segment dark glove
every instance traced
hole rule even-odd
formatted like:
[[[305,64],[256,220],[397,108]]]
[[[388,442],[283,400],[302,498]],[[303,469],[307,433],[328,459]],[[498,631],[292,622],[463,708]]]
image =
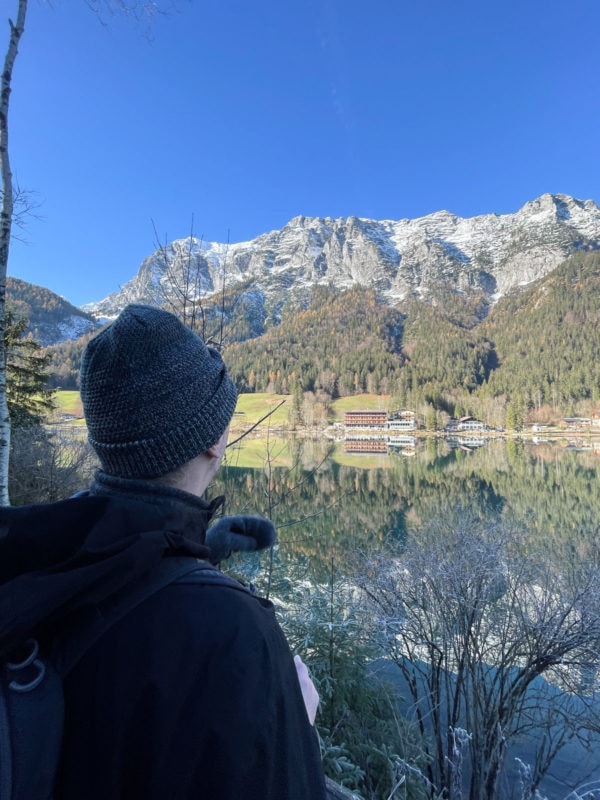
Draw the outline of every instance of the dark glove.
[[[253,551],[267,548],[277,543],[277,534],[273,523],[268,519],[256,516],[246,515],[223,516],[206,531],[205,544],[211,551],[209,559],[214,566],[230,556],[233,551]]]

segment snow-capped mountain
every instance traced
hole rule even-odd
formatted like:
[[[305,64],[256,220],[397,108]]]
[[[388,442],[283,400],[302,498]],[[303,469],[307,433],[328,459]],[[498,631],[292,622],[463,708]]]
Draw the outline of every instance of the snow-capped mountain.
[[[491,303],[514,288],[544,277],[577,250],[600,249],[600,208],[591,200],[581,201],[566,195],[545,194],[511,214],[489,214],[465,219],[444,211],[415,219],[377,221],[353,217],[336,219],[297,217],[281,228],[246,242],[227,245],[190,238],[177,240],[146,257],[137,274],[122,289],[99,302],[86,305],[83,309],[97,317],[114,317],[129,302],[167,303],[187,292],[188,298],[209,297],[227,287],[242,286],[253,303],[260,302],[274,317],[290,294],[301,294],[314,284],[329,284],[341,290],[359,284],[377,289],[383,301],[394,305],[410,297],[426,300],[431,291],[440,288],[482,298]]]

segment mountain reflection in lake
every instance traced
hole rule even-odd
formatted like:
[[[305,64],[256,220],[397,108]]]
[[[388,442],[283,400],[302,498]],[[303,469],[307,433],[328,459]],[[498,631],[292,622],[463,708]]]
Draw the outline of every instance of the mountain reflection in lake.
[[[592,449],[582,450],[549,443],[536,444],[516,439],[488,441],[483,445],[439,438],[418,439],[405,453],[402,447],[389,447],[386,452],[349,452],[342,442],[271,437],[243,440],[241,449],[228,448],[226,465],[212,485],[212,493],[227,496],[227,513],[244,512],[270,516],[278,528],[280,544],[275,559],[280,570],[301,564],[317,581],[332,561],[342,570],[350,558],[393,539],[397,541],[409,536],[413,528],[467,509],[471,515],[492,521],[505,520],[523,531],[524,542],[543,549],[549,548],[558,556],[575,551],[582,557],[593,555],[600,516],[599,454]],[[255,568],[258,578],[262,569],[257,562]]]
[[[246,512],[270,516],[278,529],[280,543],[273,553],[239,554],[226,568],[257,585],[259,593],[272,597],[291,647],[305,655],[322,693],[321,732],[345,748],[355,720],[361,747],[377,751],[378,733],[364,733],[366,721],[375,718],[358,703],[368,685],[370,701],[387,697],[387,690],[372,682],[377,673],[392,681],[407,725],[424,703],[426,719],[434,720],[436,708],[445,709],[434,724],[442,731],[452,709],[462,731],[468,715],[474,731],[493,737],[498,730],[510,742],[498,778],[511,790],[494,796],[515,800],[523,797],[515,756],[529,769],[552,740],[565,745],[539,785],[541,796],[561,800],[584,780],[600,778],[600,745],[595,732],[585,744],[579,716],[570,720],[573,686],[586,697],[582,706],[596,714],[597,652],[593,647],[581,662],[569,652],[556,668],[532,672],[531,664],[537,665],[538,645],[544,656],[566,641],[561,619],[571,626],[585,613],[584,630],[595,615],[597,592],[588,590],[587,568],[598,564],[596,538],[600,518],[599,455],[592,450],[520,440],[419,438],[384,448],[354,443],[269,438],[246,438],[243,449],[228,448],[226,464],[211,490],[227,497],[227,513]],[[429,764],[445,763],[444,737],[411,738],[403,726],[399,754],[414,767],[425,746]],[[505,686],[526,668],[537,677],[531,693],[516,691],[514,715],[488,727],[473,717],[473,707],[498,716],[513,689]],[[430,685],[450,686],[459,667],[464,670],[455,686],[472,687],[477,676],[484,675],[475,693],[485,692],[485,703],[469,704],[469,687],[452,696],[430,692]],[[369,666],[359,684],[355,665]],[[570,599],[581,588],[586,598],[581,604]],[[489,669],[503,680],[486,683]],[[386,708],[374,716],[387,725]],[[382,741],[387,748],[390,728],[383,728]],[[472,617],[475,621],[466,636],[463,628]],[[422,685],[415,697],[406,688]],[[439,753],[429,744],[443,740]],[[474,755],[465,749],[465,765]],[[600,729],[594,715],[593,731]]]

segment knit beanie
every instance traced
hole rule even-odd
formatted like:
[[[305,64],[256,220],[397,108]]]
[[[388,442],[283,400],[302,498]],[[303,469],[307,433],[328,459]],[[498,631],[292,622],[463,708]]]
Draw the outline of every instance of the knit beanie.
[[[100,460],[103,470],[112,475],[128,478],[152,478],[164,475],[209,449],[223,434],[233,414],[237,398],[235,387],[218,352],[209,347],[174,315],[158,308],[142,305],[128,305],[118,318],[89,342],[83,354],[80,377],[81,393],[89,440]]]

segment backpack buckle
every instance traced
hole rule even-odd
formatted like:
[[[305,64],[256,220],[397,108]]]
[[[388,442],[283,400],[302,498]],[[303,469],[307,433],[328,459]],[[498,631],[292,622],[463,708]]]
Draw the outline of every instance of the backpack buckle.
[[[16,692],[23,693],[31,691],[37,687],[42,681],[45,675],[46,669],[45,664],[38,658],[39,652],[39,644],[35,639],[31,638],[26,641],[25,646],[28,648],[21,660],[17,661],[10,661],[6,662],[7,671],[16,672],[20,672],[21,682],[15,678],[10,681],[8,685],[11,690]]]

